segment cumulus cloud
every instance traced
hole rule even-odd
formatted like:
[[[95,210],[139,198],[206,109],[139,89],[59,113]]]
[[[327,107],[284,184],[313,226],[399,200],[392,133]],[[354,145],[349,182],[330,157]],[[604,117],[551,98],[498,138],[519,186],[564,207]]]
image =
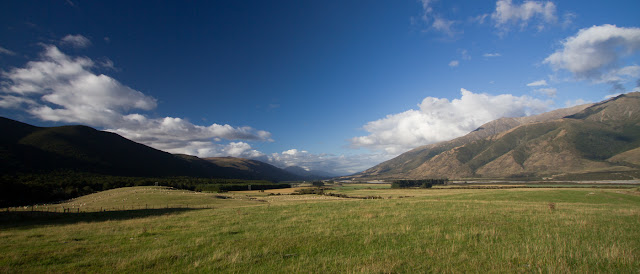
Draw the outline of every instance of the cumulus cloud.
[[[509,94],[495,95],[497,96],[481,93],[475,93],[461,88],[461,98],[450,101],[444,98],[427,97],[418,105],[420,109],[412,109],[401,113],[388,115],[382,119],[370,122],[363,127],[369,134],[365,136],[355,137],[350,140],[352,147],[362,147],[385,152],[391,155],[396,155],[418,146],[452,139],[466,134],[487,122],[503,117],[517,117],[540,113],[547,111],[552,103],[525,96],[514,96]]]
[[[546,80],[542,79],[544,80],[540,80],[532,82],[527,84],[527,86],[532,87],[542,86],[546,86],[547,84]]]
[[[91,45],[91,41],[87,38],[81,35],[71,35],[69,34],[62,38],[60,43],[63,45],[68,45],[77,48],[85,48]]]
[[[457,60],[451,60],[453,61],[449,62],[448,66],[453,67],[457,67],[459,65],[459,61]]]
[[[138,142],[169,152],[190,154],[200,156],[219,156],[258,157],[264,155],[243,142],[232,142],[228,144],[215,143],[224,140],[263,141],[272,141],[270,132],[246,127],[236,127],[229,125],[212,124],[208,126],[196,125],[184,119],[175,117],[151,118],[137,112],[153,110],[157,105],[157,100],[125,85],[107,75],[95,73],[91,70],[97,66],[91,59],[84,57],[71,57],[61,52],[56,46],[46,45],[38,60],[30,61],[22,68],[14,68],[0,74],[4,80],[0,89],[0,107],[23,110],[44,121],[79,123],[102,128]]]
[[[235,127],[228,125],[213,124],[209,126],[200,126],[180,118],[168,117],[151,119],[139,114],[124,115],[122,121],[113,128],[108,128],[105,130],[113,132],[135,141],[143,143],[162,150],[174,153],[180,153],[206,157],[213,156],[246,156],[257,157],[262,154],[250,150],[250,147],[243,146],[239,146],[224,148],[210,140],[215,139],[258,141],[272,141],[270,133],[266,131],[256,130],[250,127]],[[238,150],[243,147],[245,150]]]
[[[557,21],[556,11],[556,7],[553,2],[527,1],[519,5],[518,4],[514,4],[512,0],[498,0],[496,3],[496,10],[490,15],[496,27],[503,29],[507,29],[512,25],[518,25],[522,28],[527,27],[530,22],[538,22],[538,30],[544,28],[544,23],[552,23]]]
[[[154,147],[171,153],[191,155],[201,157],[224,157],[229,156],[234,157],[254,159],[263,157],[265,154],[252,148],[251,145],[245,142],[231,142],[227,144],[218,144],[207,140],[201,141],[187,139],[185,140],[179,140],[173,141],[160,140],[154,143]]]
[[[10,81],[3,84],[2,91],[23,97],[38,96],[43,103],[37,106],[33,105],[27,111],[42,120],[53,121],[78,122],[101,126],[111,125],[121,120],[121,113],[134,109],[150,110],[156,107],[156,100],[124,85],[112,78],[102,74],[98,75],[89,70],[95,65],[89,58],[72,58],[59,51],[56,46],[46,46],[40,60],[28,62],[25,68],[17,68],[2,73],[2,77]]]
[[[582,80],[589,80],[596,83],[611,82],[626,82],[632,80],[640,75],[640,66],[633,64],[625,64],[624,59],[640,51],[640,28],[626,28],[608,24],[599,26],[593,26],[589,28],[581,29],[576,35],[566,38],[562,43],[562,47],[558,50],[546,58],[543,62],[549,65],[555,70],[566,70],[572,73],[575,78]]]
[[[37,105],[37,103],[31,99],[17,96],[7,95],[0,95],[0,108],[20,109],[20,108],[24,107],[24,105],[30,106]]]
[[[16,55],[15,52],[12,51],[2,47],[0,47],[0,54],[11,55]]]

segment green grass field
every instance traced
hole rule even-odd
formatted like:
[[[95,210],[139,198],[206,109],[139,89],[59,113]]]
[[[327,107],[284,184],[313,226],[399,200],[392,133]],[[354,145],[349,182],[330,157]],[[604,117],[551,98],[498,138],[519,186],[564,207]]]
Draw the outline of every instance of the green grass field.
[[[591,188],[455,189],[389,189],[387,185],[346,185],[330,190],[352,196],[380,196],[386,199],[365,200],[313,195],[268,195],[292,190],[273,190],[264,192],[200,193],[156,187],[140,187],[117,189],[89,195],[55,206],[81,209],[81,213],[30,212],[31,208],[0,213],[0,272],[319,272],[597,272],[634,273],[640,270],[640,193],[637,188],[613,189]]]

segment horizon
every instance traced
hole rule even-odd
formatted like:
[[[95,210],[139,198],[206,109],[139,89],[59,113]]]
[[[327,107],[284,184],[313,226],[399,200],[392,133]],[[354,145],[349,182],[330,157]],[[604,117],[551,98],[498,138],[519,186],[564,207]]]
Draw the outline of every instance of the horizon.
[[[359,172],[414,148],[462,136],[497,118],[527,116],[585,103],[594,103],[627,92],[640,91],[640,23],[634,13],[640,6],[636,1],[597,2],[585,4],[581,1],[462,1],[346,2],[301,3],[296,1],[225,3],[189,3],[173,2],[157,6],[117,1],[104,3],[66,0],[58,2],[9,2],[3,4],[0,50],[0,116],[39,126],[84,125],[111,132],[160,150],[203,157],[234,157],[255,159],[280,167],[293,166],[343,175]]]

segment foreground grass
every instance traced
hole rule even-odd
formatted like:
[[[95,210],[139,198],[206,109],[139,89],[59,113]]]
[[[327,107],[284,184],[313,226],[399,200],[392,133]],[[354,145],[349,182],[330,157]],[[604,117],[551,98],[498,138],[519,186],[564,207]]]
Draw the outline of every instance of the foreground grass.
[[[0,272],[322,272],[484,272],[637,272],[640,266],[640,197],[635,190],[574,189],[444,190],[400,190],[353,187],[335,190],[351,194],[412,197],[374,200],[332,199],[314,195],[296,196],[261,196],[259,202],[242,194],[228,194],[236,199],[216,199],[207,194],[198,196],[201,204],[216,201],[214,209],[163,209],[42,216],[4,219],[0,226]],[[159,207],[167,202],[154,194],[143,199],[145,203],[159,198]],[[198,204],[194,197],[189,203]],[[140,190],[133,188],[119,191]]]

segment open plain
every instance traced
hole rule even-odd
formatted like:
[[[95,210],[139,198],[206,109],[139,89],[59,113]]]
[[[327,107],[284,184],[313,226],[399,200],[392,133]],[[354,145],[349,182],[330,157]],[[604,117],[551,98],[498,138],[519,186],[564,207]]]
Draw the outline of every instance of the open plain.
[[[99,192],[55,205],[4,209],[0,217],[0,272],[335,272],[612,272],[621,273],[636,272],[640,267],[640,194],[637,186],[610,188],[599,186],[574,188],[560,187],[493,189],[438,188],[428,189],[392,189],[386,184],[345,184],[330,187],[326,192],[344,194],[352,198],[317,195],[291,195],[291,189],[260,192],[202,193],[159,187],[132,187]],[[65,213],[54,212],[53,207],[72,208]],[[359,199],[363,197],[378,197],[382,199]]]

